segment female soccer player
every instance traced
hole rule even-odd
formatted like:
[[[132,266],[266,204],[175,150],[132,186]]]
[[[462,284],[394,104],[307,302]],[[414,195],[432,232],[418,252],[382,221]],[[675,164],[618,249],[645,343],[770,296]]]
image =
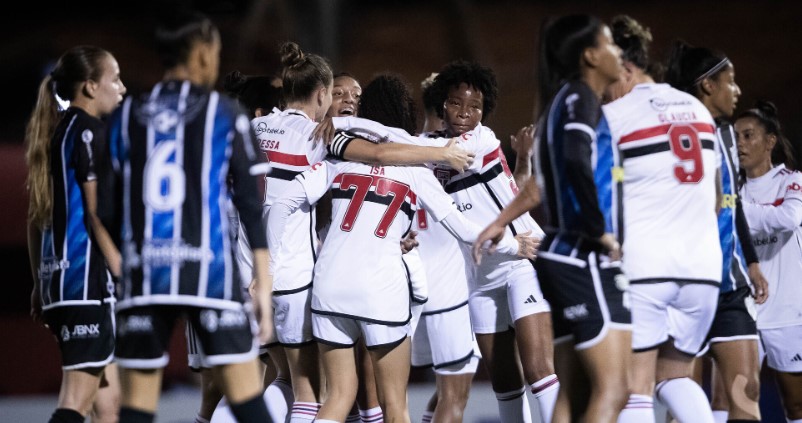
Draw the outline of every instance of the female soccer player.
[[[332,103],[333,75],[328,63],[320,56],[304,53],[296,43],[288,42],[281,47],[282,65],[282,94],[287,108],[252,121],[261,148],[271,163],[272,171],[266,176],[267,186],[264,210],[269,213],[275,199],[280,197],[296,176],[331,153],[346,159],[379,164],[418,164],[428,162],[448,161],[455,168],[461,171],[469,159],[469,154],[454,145],[448,148],[429,148],[387,143],[379,145],[357,138],[341,138],[330,146],[311,140],[313,131],[329,110]],[[317,350],[313,342],[309,315],[310,293],[314,265],[317,259],[318,240],[313,209],[305,206],[290,217],[284,240],[271,237],[271,257],[273,264],[275,321],[278,340],[285,348],[289,360],[296,403],[293,412],[294,421],[313,420],[320,404],[317,368]]]
[[[760,421],[760,413],[758,401],[760,389],[757,335],[754,306],[767,301],[766,281],[761,271],[738,194],[738,174],[739,164],[734,129],[726,120],[732,116],[741,92],[735,81],[734,65],[724,54],[700,47],[693,47],[679,40],[674,46],[666,74],[666,83],[695,96],[703,103],[716,121],[718,148],[722,154],[719,169],[723,196],[718,217],[719,237],[724,258],[719,298],[716,314],[708,335],[704,353],[708,350],[716,365],[712,376],[714,389],[713,402],[714,414],[734,420]]]
[[[799,276],[802,272],[802,185],[802,173],[794,170],[794,155],[790,144],[783,134],[775,106],[768,102],[758,102],[757,106],[740,114],[735,122],[738,154],[746,179],[740,190],[743,206],[760,262],[768,281],[770,294],[766,302],[757,306],[757,327],[766,353],[768,366],[775,371],[788,422],[802,422],[802,320],[802,287],[799,282]]]
[[[624,307],[618,262],[620,249],[612,228],[611,209],[601,209],[599,197],[604,195],[594,182],[594,169],[609,178],[610,166],[599,167],[591,160],[605,156],[605,152],[597,148],[595,130],[600,118],[600,99],[607,87],[619,79],[621,68],[620,50],[614,43],[609,29],[596,16],[572,15],[558,18],[548,25],[541,40],[541,102],[545,107],[537,128],[539,140],[535,155],[538,178],[530,178],[523,190],[482,233],[474,246],[475,256],[486,241],[498,239],[508,224],[537,205],[540,197],[536,183],[542,184],[551,220],[535,264],[545,297],[552,304],[555,336],[558,342],[573,334],[574,347],[591,382],[591,395],[584,416],[585,421],[614,422],[627,399],[627,372],[630,348],[629,313]],[[566,391],[581,387],[568,385],[570,372],[563,363],[566,353],[555,353],[557,371],[563,384],[553,422],[569,422],[572,418]]]
[[[90,409],[104,374],[104,370],[114,357],[114,331],[113,316],[114,288],[106,264],[119,275],[120,257],[111,238],[97,216],[97,185],[107,181],[98,179],[107,164],[105,124],[99,118],[112,112],[122,99],[126,89],[120,78],[119,65],[111,53],[96,46],[77,46],[63,54],[53,70],[41,83],[37,103],[27,127],[26,137],[29,172],[27,185],[30,195],[28,218],[28,238],[34,284],[31,300],[31,313],[35,320],[44,322],[58,339],[62,357],[63,378],[57,407],[50,422],[83,422]],[[56,96],[70,104],[68,109],[59,114]],[[116,409],[110,413],[116,421]],[[115,407],[117,398],[111,398]],[[116,379],[108,381],[117,385]]]

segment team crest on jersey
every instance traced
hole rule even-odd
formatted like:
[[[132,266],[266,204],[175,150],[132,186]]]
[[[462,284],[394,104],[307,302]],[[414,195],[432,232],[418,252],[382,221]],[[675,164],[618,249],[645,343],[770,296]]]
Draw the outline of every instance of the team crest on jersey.
[[[173,110],[169,109],[165,109],[154,115],[151,122],[155,130],[160,133],[169,133],[177,125],[179,120],[179,116],[177,112]]]
[[[437,180],[440,182],[444,188],[451,178],[451,171],[448,169],[435,168],[434,170],[434,174]]]

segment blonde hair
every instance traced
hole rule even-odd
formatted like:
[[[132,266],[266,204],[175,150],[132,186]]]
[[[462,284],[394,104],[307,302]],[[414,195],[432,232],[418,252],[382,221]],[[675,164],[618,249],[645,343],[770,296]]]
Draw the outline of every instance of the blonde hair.
[[[51,76],[47,75],[40,84],[36,105],[27,124],[25,139],[26,147],[26,161],[28,168],[26,187],[29,194],[28,221],[40,229],[50,224],[53,201],[52,186],[50,171],[50,143],[59,117],[57,105],[54,95]]]

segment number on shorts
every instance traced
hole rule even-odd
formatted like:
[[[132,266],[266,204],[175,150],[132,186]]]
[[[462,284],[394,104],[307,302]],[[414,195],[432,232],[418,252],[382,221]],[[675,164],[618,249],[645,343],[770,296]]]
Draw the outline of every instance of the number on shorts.
[[[410,190],[409,186],[390,179],[358,174],[344,174],[339,189],[345,191],[355,190],[339,229],[349,233],[353,228],[362,206],[371,187],[375,188],[375,194],[382,197],[392,196],[392,200],[385,211],[373,234],[380,238],[385,238],[390,227]]]
[[[704,172],[701,143],[697,131],[693,126],[685,124],[675,124],[668,130],[671,152],[679,159],[679,163],[674,165],[674,175],[679,182],[685,184],[698,183],[704,176]]]

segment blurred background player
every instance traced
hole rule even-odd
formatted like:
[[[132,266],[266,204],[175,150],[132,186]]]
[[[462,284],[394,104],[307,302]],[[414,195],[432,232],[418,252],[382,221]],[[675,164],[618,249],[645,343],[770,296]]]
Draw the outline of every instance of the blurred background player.
[[[156,31],[157,48],[166,69],[163,80],[141,99],[127,99],[112,120],[109,140],[117,181],[109,198],[119,198],[122,203],[106,211],[110,221],[121,221],[123,272],[118,315],[117,351],[120,363],[123,395],[120,422],[153,422],[161,390],[162,370],[169,360],[165,351],[176,320],[182,316],[191,322],[199,341],[201,365],[212,369],[213,380],[226,397],[238,422],[271,422],[262,397],[262,381],[258,371],[255,331],[252,311],[245,299],[234,260],[226,212],[227,180],[231,175],[233,199],[254,251],[254,284],[252,304],[259,316],[260,337],[265,340],[272,331],[268,261],[256,175],[268,169],[261,161],[249,121],[235,101],[208,89],[217,81],[221,44],[218,30],[206,16],[186,11],[169,18]]]

